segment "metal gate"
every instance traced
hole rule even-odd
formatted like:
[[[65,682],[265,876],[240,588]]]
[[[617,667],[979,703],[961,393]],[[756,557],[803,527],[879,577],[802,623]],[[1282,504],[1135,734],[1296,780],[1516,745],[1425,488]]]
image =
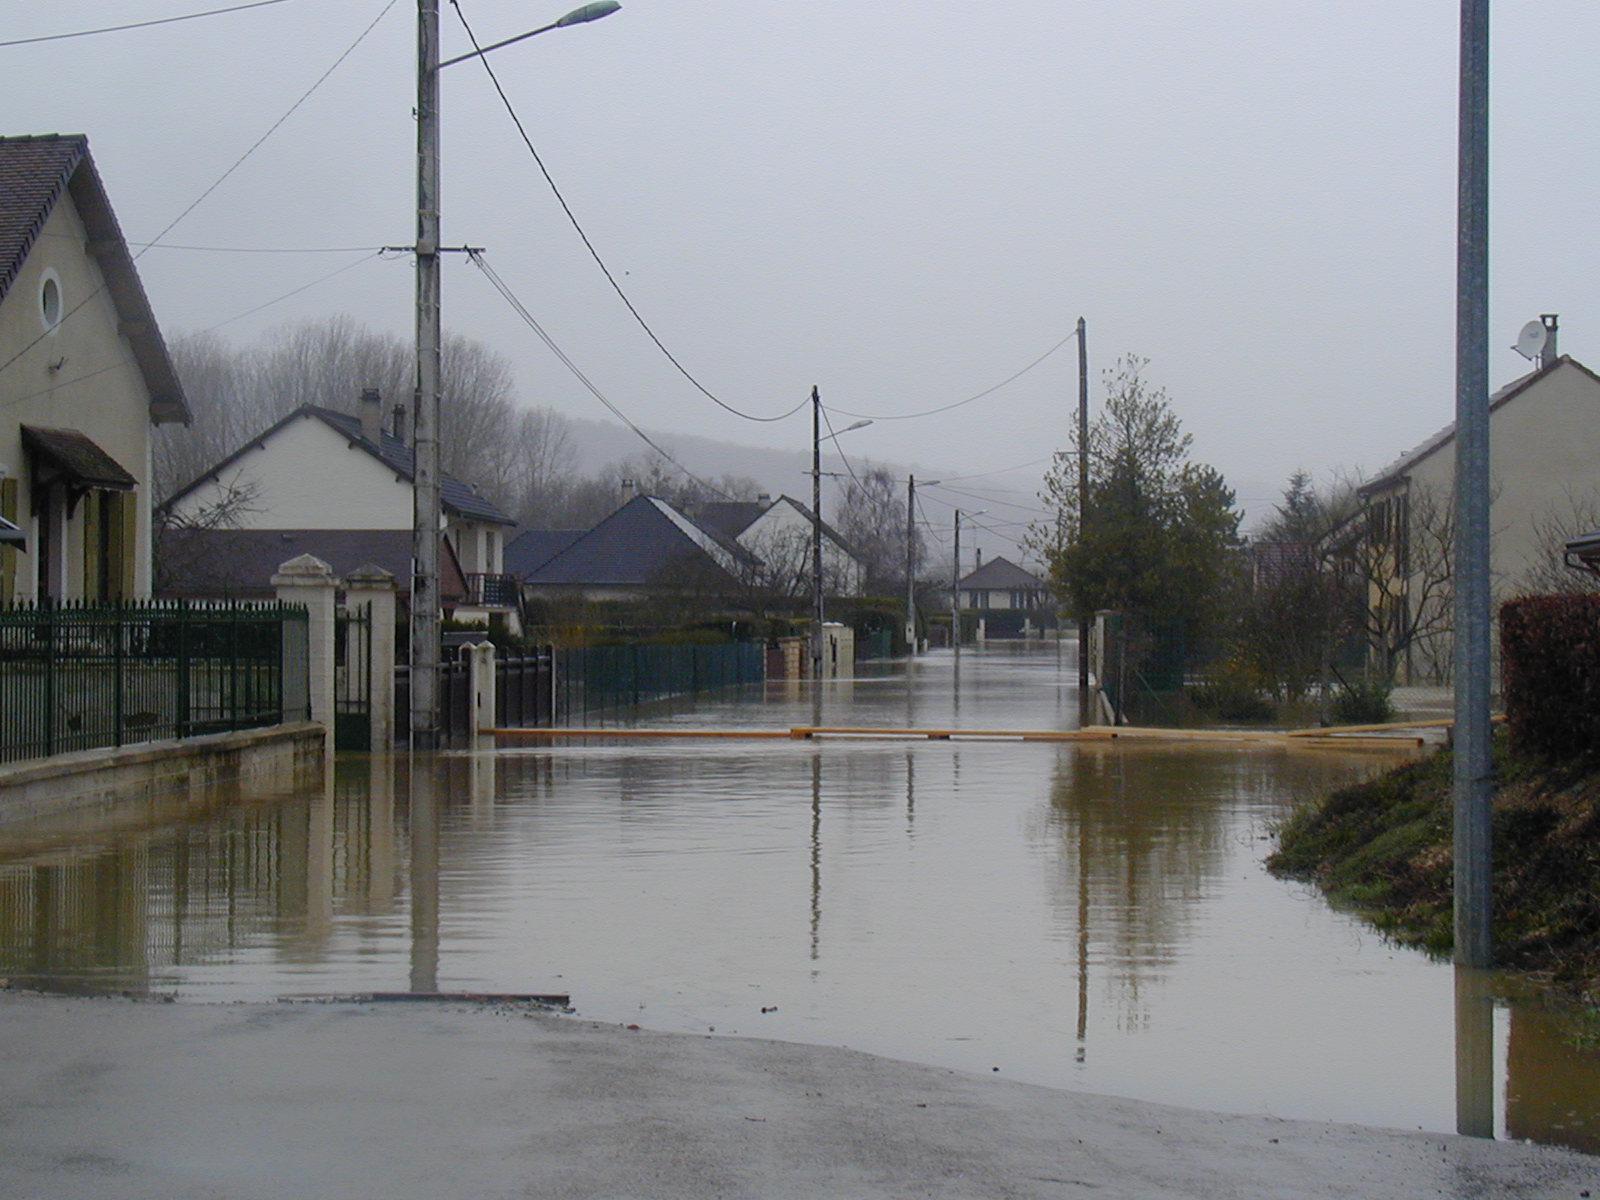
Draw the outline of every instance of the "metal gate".
[[[340,607],[335,620],[335,750],[371,751],[371,697],[373,670],[372,653],[371,604],[355,607]]]

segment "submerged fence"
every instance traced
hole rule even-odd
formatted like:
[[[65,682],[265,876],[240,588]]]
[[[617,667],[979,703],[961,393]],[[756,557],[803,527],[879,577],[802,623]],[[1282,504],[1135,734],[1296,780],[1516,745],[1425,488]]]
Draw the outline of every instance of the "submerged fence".
[[[100,604],[50,603],[0,607],[0,762],[142,741],[272,725],[309,716],[306,609],[282,604],[199,605],[180,601]]]
[[[731,643],[711,645],[677,645],[643,644],[562,648],[555,652],[555,721],[559,724],[585,724],[648,701],[762,683],[765,677],[764,646],[759,643]]]

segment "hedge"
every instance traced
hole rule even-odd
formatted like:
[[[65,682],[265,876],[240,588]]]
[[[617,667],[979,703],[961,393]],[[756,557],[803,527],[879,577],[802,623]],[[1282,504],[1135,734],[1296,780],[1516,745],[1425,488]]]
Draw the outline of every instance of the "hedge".
[[[1569,760],[1600,757],[1600,595],[1530,597],[1507,602],[1500,610],[1502,689],[1512,743],[1516,751],[1551,760]]]

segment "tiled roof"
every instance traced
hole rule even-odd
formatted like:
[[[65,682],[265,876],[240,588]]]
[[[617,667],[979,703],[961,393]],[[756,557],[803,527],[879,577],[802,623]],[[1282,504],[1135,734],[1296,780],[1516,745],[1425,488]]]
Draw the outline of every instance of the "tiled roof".
[[[702,526],[722,533],[735,539],[774,503],[769,499],[765,502],[737,501],[720,501],[704,503],[696,509],[695,518]]]
[[[87,138],[82,135],[47,135],[43,136],[0,138],[0,300],[6,295],[38,235],[87,150]]]
[[[525,577],[526,583],[551,586],[645,586],[659,581],[664,573],[686,567],[699,567],[726,574],[713,556],[684,529],[700,528],[656,498],[639,495],[575,540],[571,545]],[[722,547],[724,542],[702,529],[707,539]]]
[[[195,598],[272,596],[271,578],[285,561],[308,553],[328,563],[335,575],[341,577],[370,562],[395,576],[399,598],[406,598],[412,566],[412,533],[407,530],[270,530],[195,529],[164,531],[160,536],[160,558],[168,580],[160,590],[164,596]],[[440,593],[446,604],[466,599],[467,591],[460,567],[446,539],[440,559]]]
[[[381,432],[376,444],[364,437],[360,417],[335,410],[309,405],[309,411],[376,456],[398,474],[409,480],[413,475],[415,456],[412,446],[386,432]],[[493,523],[511,525],[516,523],[494,504],[465,483],[444,472],[439,472],[441,502],[445,509],[463,516]]]
[[[960,588],[1001,590],[1014,589],[1042,589],[1048,587],[1044,581],[1004,557],[994,557],[958,581]]]
[[[1423,442],[1389,464],[1372,479],[1358,489],[1359,495],[1366,496],[1384,489],[1408,475],[1420,462],[1451,443],[1456,432],[1453,421]],[[1531,385],[1567,364],[1574,366],[1596,383],[1600,383],[1600,378],[1581,363],[1567,355],[1561,355],[1554,363],[1521,376],[1501,388],[1490,397],[1489,408],[1491,412],[1527,390]]]
[[[587,531],[581,530],[529,530],[524,531],[505,546],[503,553],[503,566],[506,573],[525,577],[563,551]]]
[[[69,192],[88,235],[87,251],[98,265],[150,397],[150,418],[156,422],[187,422],[190,416],[181,386],[105,190],[89,152],[87,138],[82,134],[0,137],[0,301],[4,300],[61,196]],[[69,307],[63,321],[76,309]]]

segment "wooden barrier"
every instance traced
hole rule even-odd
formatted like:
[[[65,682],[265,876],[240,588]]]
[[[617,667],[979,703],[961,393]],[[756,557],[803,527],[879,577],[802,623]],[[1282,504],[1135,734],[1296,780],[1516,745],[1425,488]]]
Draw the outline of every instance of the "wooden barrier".
[[[599,739],[626,740],[809,740],[828,737],[852,740],[1006,741],[1056,743],[1139,741],[1170,743],[1197,743],[1361,750],[1414,750],[1424,745],[1424,737],[1393,733],[1382,736],[1364,735],[1356,729],[1283,731],[1222,729],[1172,729],[1094,726],[1079,730],[844,727],[797,726],[784,729],[706,729],[665,727],[641,728],[620,726],[569,728],[493,728],[480,730],[481,735],[536,740],[576,740]],[[1376,729],[1415,729],[1422,725],[1372,727]]]

